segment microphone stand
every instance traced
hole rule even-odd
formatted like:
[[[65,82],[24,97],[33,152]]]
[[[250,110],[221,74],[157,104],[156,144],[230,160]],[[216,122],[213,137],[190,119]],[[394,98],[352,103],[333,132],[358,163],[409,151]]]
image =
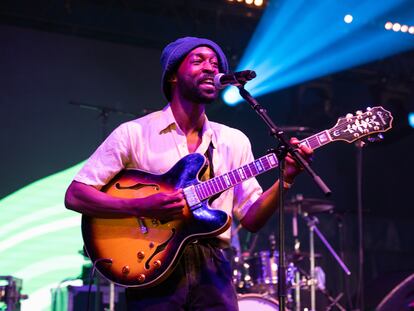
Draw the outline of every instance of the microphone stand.
[[[275,138],[279,143],[275,152],[279,160],[279,244],[278,287],[279,310],[285,311],[286,307],[286,299],[287,295],[286,286],[285,240],[284,227],[284,185],[283,173],[285,166],[285,158],[288,153],[310,174],[315,182],[323,192],[325,196],[329,196],[332,192],[330,190],[320,177],[311,169],[307,161],[302,157],[297,148],[294,148],[288,141],[282,129],[277,127],[268,115],[266,110],[258,103],[244,87],[245,81],[239,81],[240,83],[236,85],[242,98],[246,100],[250,105],[258,114],[269,128],[271,136]]]

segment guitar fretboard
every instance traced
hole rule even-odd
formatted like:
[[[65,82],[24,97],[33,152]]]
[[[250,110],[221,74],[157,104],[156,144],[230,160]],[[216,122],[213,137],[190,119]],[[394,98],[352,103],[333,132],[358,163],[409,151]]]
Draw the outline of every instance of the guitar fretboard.
[[[278,166],[278,160],[275,154],[268,154],[254,161],[239,168],[217,177],[215,177],[206,181],[196,185],[195,188],[197,194],[200,200],[204,200],[210,197],[220,193],[246,180],[256,176],[265,172]]]
[[[315,149],[320,147],[332,141],[331,137],[328,132],[328,130],[325,130],[311,136],[300,141],[299,145],[305,145],[310,148]]]

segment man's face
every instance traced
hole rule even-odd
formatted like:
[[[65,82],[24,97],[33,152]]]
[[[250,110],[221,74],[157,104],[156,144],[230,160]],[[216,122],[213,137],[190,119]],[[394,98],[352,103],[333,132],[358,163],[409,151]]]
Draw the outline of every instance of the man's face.
[[[218,95],[218,91],[214,85],[214,76],[219,73],[219,63],[216,54],[211,48],[201,46],[193,50],[187,55],[178,68],[178,69],[174,77],[176,80],[176,91],[178,91],[182,97],[196,103],[209,103],[215,100]]]

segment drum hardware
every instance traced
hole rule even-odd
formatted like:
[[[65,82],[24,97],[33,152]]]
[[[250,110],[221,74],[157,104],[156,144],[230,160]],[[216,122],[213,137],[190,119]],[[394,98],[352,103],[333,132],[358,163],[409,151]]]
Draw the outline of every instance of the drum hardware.
[[[27,299],[28,295],[21,294],[22,284],[22,280],[18,278],[11,276],[0,276],[0,310],[15,311],[20,311],[20,300]],[[5,309],[2,308],[5,307]]]

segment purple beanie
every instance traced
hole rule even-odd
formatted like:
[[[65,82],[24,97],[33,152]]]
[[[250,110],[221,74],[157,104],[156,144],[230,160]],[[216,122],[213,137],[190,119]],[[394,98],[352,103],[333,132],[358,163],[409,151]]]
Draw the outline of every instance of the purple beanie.
[[[219,66],[220,72],[226,73],[229,71],[228,64],[226,57],[224,53],[220,47],[214,42],[208,39],[203,38],[191,37],[183,37],[167,45],[162,52],[161,56],[162,76],[161,84],[162,90],[167,100],[170,101],[171,99],[170,88],[167,79],[170,73],[177,69],[177,68],[181,62],[189,52],[198,47],[202,46],[206,46],[212,49],[217,55],[219,62]]]

